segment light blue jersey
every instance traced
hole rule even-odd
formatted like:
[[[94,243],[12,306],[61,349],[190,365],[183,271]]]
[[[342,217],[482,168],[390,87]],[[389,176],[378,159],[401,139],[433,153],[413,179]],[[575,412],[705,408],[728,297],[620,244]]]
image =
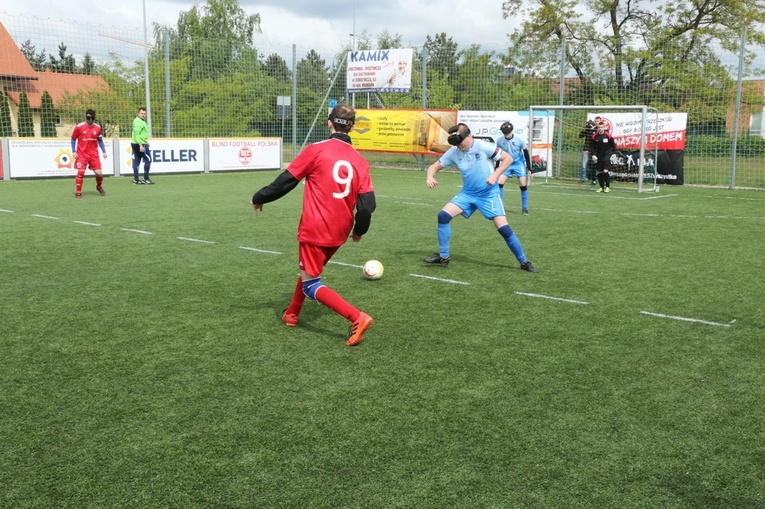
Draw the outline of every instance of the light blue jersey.
[[[503,151],[494,144],[474,139],[472,146],[464,152],[455,146],[446,151],[438,162],[445,167],[455,166],[459,169],[463,182],[463,192],[476,196],[485,196],[498,191],[498,185],[491,186],[487,184],[486,180],[495,170],[494,161],[498,161]]]
[[[507,171],[503,174],[509,177],[515,176],[520,177],[526,176],[527,169],[527,165],[524,153],[524,150],[527,150],[527,145],[525,140],[517,135],[513,135],[510,139],[500,136],[496,144],[511,156],[513,160]]]

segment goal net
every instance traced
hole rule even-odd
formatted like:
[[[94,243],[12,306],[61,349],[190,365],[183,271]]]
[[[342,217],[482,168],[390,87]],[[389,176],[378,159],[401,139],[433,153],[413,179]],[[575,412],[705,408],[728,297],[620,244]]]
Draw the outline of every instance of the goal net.
[[[592,157],[593,153],[585,154],[585,148],[589,146],[589,140],[595,131],[594,121],[598,116],[605,125],[608,132],[613,136],[617,150],[611,157],[611,181],[636,186],[638,192],[657,190],[657,174],[658,146],[656,142],[658,129],[658,111],[645,105],[603,106],[582,106],[534,105],[529,108],[530,119],[542,112],[554,113],[556,117],[552,151],[555,162],[552,173],[555,178],[577,180],[587,184],[596,181],[595,166]]]

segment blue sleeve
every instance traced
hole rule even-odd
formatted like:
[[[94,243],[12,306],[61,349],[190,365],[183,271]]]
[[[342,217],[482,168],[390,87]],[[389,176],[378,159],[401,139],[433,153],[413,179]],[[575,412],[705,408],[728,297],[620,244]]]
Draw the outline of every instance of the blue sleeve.
[[[106,150],[104,142],[102,138],[100,136],[98,139],[99,148],[100,147],[103,153],[106,153]]]
[[[73,154],[76,153],[76,140],[77,139],[73,138],[71,140],[71,149]]]

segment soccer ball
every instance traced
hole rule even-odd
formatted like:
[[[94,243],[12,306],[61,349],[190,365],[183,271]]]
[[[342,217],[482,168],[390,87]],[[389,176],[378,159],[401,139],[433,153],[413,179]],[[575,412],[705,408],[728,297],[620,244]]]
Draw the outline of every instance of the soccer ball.
[[[376,280],[380,279],[383,275],[384,270],[383,266],[380,261],[374,260],[370,260],[364,264],[363,269],[363,274],[366,279],[371,280]]]

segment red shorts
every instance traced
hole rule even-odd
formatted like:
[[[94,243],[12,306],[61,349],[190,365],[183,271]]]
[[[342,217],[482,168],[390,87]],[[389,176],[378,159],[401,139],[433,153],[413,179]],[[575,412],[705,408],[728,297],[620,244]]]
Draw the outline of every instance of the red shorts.
[[[80,156],[78,154],[78,157],[75,161],[74,166],[77,171],[81,170],[89,169],[94,171],[97,170],[101,170],[101,162],[99,157],[91,158]]]
[[[310,276],[317,276],[321,275],[323,268],[328,262],[340,246],[330,247],[320,246],[299,242],[299,268],[304,271]]]

